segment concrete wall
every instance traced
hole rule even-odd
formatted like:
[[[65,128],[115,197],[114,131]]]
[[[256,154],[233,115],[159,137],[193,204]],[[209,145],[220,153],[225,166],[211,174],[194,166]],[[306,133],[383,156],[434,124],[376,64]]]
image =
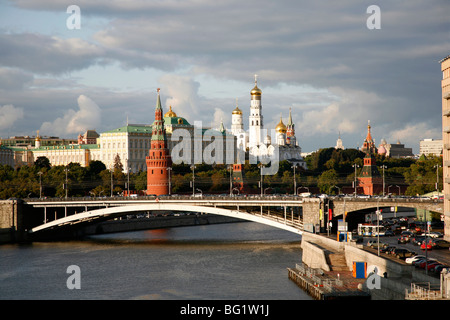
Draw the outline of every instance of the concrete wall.
[[[22,200],[0,200],[0,243],[2,243],[22,240],[24,237],[24,205]]]
[[[330,271],[330,268],[328,264],[326,259],[325,250],[319,246],[313,243],[302,239],[301,245],[302,251],[302,262],[308,266],[312,268],[319,268],[325,271]]]

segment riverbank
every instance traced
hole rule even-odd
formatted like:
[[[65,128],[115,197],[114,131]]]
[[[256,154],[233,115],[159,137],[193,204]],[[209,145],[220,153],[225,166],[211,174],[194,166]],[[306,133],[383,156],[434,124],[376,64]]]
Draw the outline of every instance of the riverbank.
[[[339,242],[325,235],[319,235],[305,232],[302,236],[302,263],[297,265],[293,268],[288,268],[288,277],[317,300],[352,298],[367,298],[373,300],[405,300],[411,297],[411,290],[418,284],[424,284],[428,287],[435,287],[440,285],[441,279],[429,276],[402,260],[390,257],[378,256],[376,250],[353,242]],[[450,277],[445,276],[445,283],[440,290],[445,293],[448,289]],[[362,276],[355,266],[363,264]]]

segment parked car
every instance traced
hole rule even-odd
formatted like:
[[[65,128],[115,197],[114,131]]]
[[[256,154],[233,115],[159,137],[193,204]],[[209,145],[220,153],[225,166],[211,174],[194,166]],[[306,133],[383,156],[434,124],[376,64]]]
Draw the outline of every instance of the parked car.
[[[436,261],[437,262],[428,263],[427,265],[427,269],[428,271],[432,271],[433,268],[437,266],[442,265],[442,264]]]
[[[367,246],[372,247],[377,247],[378,245],[378,241],[376,240],[370,240],[367,242]],[[382,243],[380,241],[380,248],[388,247],[388,244]]]
[[[392,251],[391,252],[392,255],[396,256],[396,257],[401,259],[405,259],[414,255],[415,254],[407,249],[401,248],[397,248]]]
[[[425,259],[426,257],[422,255],[416,255],[409,257],[405,259],[405,262],[409,264],[414,264],[412,263],[421,259]]]
[[[432,238],[438,238],[443,236],[442,233],[438,232],[426,232],[421,234],[423,235],[421,236],[428,236]]]
[[[437,261],[433,259],[434,260],[429,259],[426,259],[422,260],[419,264],[419,268],[420,268],[424,269],[426,265],[434,264],[438,262]]]
[[[423,241],[424,241],[426,237],[422,236],[415,236],[411,238],[411,243],[415,245],[420,246]]]
[[[386,246],[388,247],[384,247],[380,249],[380,252],[389,254],[392,250],[396,249],[396,247],[394,246]]]
[[[401,236],[410,237],[414,234],[410,231],[402,231],[401,234]]]
[[[434,242],[429,239],[430,240],[426,240],[421,243],[420,248],[423,250],[427,249],[428,250],[432,250],[434,246]],[[426,248],[425,246],[426,244]]]
[[[427,259],[428,261],[429,262],[436,261],[436,259],[431,258],[425,259],[427,258],[421,258],[421,259],[414,261],[413,264],[415,267],[420,267],[420,265],[426,261]]]
[[[446,249],[450,248],[450,243],[449,241],[438,239],[440,240],[435,240],[433,241],[434,245],[434,249]]]
[[[410,240],[411,239],[407,236],[400,236],[402,237],[398,238],[398,244],[404,244],[409,242]]]
[[[437,265],[439,266],[435,266],[432,271],[432,272],[436,273],[440,273],[443,271],[441,270],[448,269],[450,268],[450,267],[446,265]]]

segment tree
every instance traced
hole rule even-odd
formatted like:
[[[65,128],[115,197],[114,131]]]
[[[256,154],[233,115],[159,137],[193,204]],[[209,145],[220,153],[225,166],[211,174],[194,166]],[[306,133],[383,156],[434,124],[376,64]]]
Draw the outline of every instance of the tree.
[[[324,193],[330,193],[332,187],[338,184],[338,176],[336,170],[332,169],[325,171],[320,175],[318,182],[318,188],[319,186],[321,192]]]
[[[51,168],[50,162],[48,158],[44,156],[41,156],[37,158],[34,163],[35,167],[42,168],[50,169],[50,166]]]

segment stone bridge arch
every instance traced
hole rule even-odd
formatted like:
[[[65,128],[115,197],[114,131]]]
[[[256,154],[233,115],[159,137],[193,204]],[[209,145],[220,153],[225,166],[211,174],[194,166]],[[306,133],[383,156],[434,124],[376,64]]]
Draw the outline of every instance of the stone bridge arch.
[[[118,206],[99,209],[90,210],[60,218],[32,228],[28,233],[35,233],[60,227],[84,222],[85,223],[94,222],[104,219],[126,215],[132,213],[146,211],[170,211],[193,212],[197,212],[214,214],[226,216],[249,221],[260,223],[288,231],[301,235],[303,231],[302,225],[289,220],[274,219],[267,216],[257,214],[253,214],[241,211],[210,206],[206,206],[166,203],[148,203],[146,204],[136,205]]]

